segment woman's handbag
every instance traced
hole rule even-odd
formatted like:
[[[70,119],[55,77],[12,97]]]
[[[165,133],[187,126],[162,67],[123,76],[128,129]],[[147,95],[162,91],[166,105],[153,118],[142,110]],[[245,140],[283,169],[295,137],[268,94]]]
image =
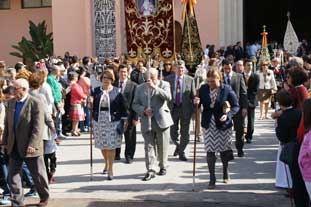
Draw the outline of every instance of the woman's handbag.
[[[230,111],[231,107],[231,106],[229,102],[230,101],[225,101],[223,105],[223,113],[226,114]]]
[[[226,161],[230,161],[234,160],[234,156],[233,151],[231,148],[230,150],[228,150],[221,152],[221,156],[223,156],[223,157]]]
[[[118,124],[117,126],[117,130],[116,128],[118,135],[123,135],[124,131],[124,121],[125,120],[121,119]]]
[[[295,162],[295,157],[297,157],[296,154],[299,153],[299,147],[297,142],[288,142],[282,146],[282,148],[279,159],[283,162],[290,166],[291,165]]]

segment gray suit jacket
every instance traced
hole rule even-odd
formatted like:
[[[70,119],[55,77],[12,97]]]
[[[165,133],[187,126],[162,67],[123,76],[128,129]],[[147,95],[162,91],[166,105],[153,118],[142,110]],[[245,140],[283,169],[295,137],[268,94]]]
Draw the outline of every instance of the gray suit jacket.
[[[170,86],[168,82],[158,80],[158,85],[155,90],[151,94],[151,99],[150,104],[153,111],[153,117],[160,128],[163,129],[170,127],[173,123],[173,122],[168,105],[168,103],[171,99]],[[134,98],[132,106],[133,110],[141,117],[141,129],[143,133],[148,131],[148,117],[144,114],[144,110],[148,107],[148,102],[147,98],[148,94],[148,87],[147,83],[143,83],[137,87]]]
[[[182,87],[182,107],[183,113],[185,117],[183,118],[191,118],[192,114],[194,111],[194,104],[193,102],[195,94],[195,88],[194,79],[191,77],[187,75],[184,75],[183,80]],[[165,80],[169,82],[171,87],[171,94],[174,96],[175,91],[175,81],[176,75],[174,74],[170,74],[172,75],[167,76]],[[169,106],[171,110],[173,109],[175,100],[175,97],[174,97],[173,97],[169,103]]]
[[[231,86],[236,95],[239,102],[240,109],[247,109],[248,107],[247,89],[245,83],[243,76],[244,75],[234,72],[233,72],[231,80]]]
[[[16,100],[15,98],[9,100],[7,110],[5,121],[4,137],[3,144],[7,146],[9,156],[13,151],[13,147],[16,140],[16,145],[18,152],[21,157],[37,157],[43,155],[43,141],[42,137],[44,128],[45,121],[44,111],[41,101],[30,95],[29,94],[20,113],[20,115],[16,126],[16,130],[13,129]],[[26,154],[28,146],[32,147],[36,149],[35,153],[31,154]]]

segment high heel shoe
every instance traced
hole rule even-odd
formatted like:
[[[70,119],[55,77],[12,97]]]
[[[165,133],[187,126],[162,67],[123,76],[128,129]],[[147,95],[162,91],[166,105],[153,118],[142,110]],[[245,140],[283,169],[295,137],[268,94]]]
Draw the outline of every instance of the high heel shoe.
[[[103,174],[107,174],[107,169],[104,169],[103,172]]]
[[[71,131],[71,135],[74,136],[80,136],[80,134],[74,131]]]
[[[111,175],[112,176],[108,175],[107,179],[111,181],[112,179],[113,181],[113,176]]]

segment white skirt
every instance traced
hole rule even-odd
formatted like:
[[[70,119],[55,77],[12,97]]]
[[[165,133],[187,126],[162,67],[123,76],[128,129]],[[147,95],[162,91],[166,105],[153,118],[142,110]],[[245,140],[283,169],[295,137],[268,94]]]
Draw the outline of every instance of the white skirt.
[[[278,149],[276,167],[276,172],[275,181],[276,179],[275,185],[276,187],[285,188],[292,188],[292,180],[290,171],[288,165],[280,161],[279,159],[282,147],[281,148],[281,144]]]

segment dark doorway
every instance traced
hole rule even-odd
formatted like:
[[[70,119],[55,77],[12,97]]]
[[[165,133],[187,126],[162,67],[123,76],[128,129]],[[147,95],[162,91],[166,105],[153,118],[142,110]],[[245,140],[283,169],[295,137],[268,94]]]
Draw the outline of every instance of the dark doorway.
[[[251,42],[261,40],[261,33],[263,29],[263,25],[267,25],[268,38],[268,42],[275,41],[282,44],[287,24],[287,12],[290,11],[291,17],[291,21],[300,41],[304,38],[311,40],[311,28],[308,24],[311,19],[311,13],[310,8],[308,4],[310,0],[301,0],[298,2],[294,0],[244,0],[244,38],[245,42]]]

